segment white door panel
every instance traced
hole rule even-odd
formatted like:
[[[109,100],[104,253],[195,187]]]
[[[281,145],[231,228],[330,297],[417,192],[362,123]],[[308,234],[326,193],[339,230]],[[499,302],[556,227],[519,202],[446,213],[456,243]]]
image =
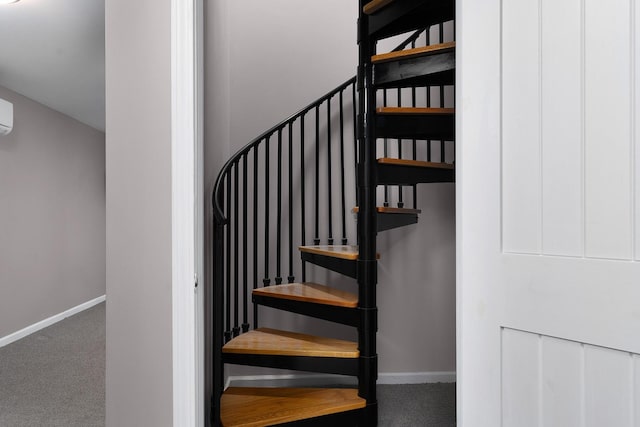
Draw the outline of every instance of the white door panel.
[[[640,426],[640,244],[640,151],[638,122],[640,107],[640,7],[632,0],[488,0],[484,1],[458,0],[457,35],[458,76],[457,81],[458,331],[459,423],[464,426]]]

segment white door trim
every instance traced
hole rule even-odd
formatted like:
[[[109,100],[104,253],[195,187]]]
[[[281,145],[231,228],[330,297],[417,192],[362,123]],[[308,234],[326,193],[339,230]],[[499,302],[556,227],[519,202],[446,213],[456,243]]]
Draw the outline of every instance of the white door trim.
[[[171,94],[172,116],[171,120],[172,180],[172,317],[173,379],[173,425],[182,427],[203,426],[203,390],[200,371],[202,359],[199,355],[202,330],[199,326],[198,316],[202,314],[198,308],[197,272],[201,267],[202,239],[197,236],[201,229],[200,196],[202,167],[200,167],[202,142],[200,128],[201,97],[200,72],[201,20],[198,16],[202,0],[171,0]]]

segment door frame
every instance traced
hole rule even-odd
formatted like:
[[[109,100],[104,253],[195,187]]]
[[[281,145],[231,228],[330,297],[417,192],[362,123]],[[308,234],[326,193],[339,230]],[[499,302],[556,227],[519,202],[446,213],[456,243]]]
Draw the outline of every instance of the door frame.
[[[204,298],[203,262],[204,245],[203,178],[203,59],[203,0],[171,0],[171,113],[172,211],[172,306],[173,390],[173,426],[204,427],[205,398],[204,387]]]

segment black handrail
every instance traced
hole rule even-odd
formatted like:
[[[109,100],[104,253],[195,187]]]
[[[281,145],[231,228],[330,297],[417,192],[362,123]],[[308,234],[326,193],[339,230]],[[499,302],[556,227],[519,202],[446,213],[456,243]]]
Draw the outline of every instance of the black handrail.
[[[222,208],[223,204],[220,201],[218,195],[221,194],[221,186],[225,176],[225,172],[229,170],[233,164],[237,162],[239,158],[246,154],[261,143],[266,138],[272,135],[285,127],[290,123],[295,121],[311,110],[325,102],[339,92],[343,91],[351,85],[355,84],[356,77],[354,76],[333,90],[279,123],[255,138],[241,149],[224,164],[217,178],[214,186],[212,200],[215,218],[224,224],[229,220],[225,216]]]

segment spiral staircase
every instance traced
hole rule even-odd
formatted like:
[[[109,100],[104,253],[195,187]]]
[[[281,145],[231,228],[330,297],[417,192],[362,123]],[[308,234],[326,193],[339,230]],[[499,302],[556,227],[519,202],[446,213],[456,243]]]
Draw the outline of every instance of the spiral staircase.
[[[257,137],[231,158],[218,175],[213,194],[214,222],[212,345],[213,368],[210,425],[220,426],[373,426],[377,425],[377,356],[376,345],[377,317],[376,291],[378,258],[376,239],[378,232],[417,223],[419,214],[416,185],[454,182],[454,108],[445,108],[445,90],[450,90],[455,82],[455,41],[445,41],[445,26],[453,27],[454,1],[417,0],[360,0],[358,27],[359,62],[357,76]],[[231,364],[345,375],[357,378],[357,388],[330,388],[224,387],[226,365]],[[357,342],[258,325],[261,306],[346,325],[357,330]],[[354,281],[354,292],[306,279],[319,269],[327,269]],[[395,50],[377,52],[382,40],[401,35],[406,39]],[[346,220],[352,212],[356,217],[355,227]]]

